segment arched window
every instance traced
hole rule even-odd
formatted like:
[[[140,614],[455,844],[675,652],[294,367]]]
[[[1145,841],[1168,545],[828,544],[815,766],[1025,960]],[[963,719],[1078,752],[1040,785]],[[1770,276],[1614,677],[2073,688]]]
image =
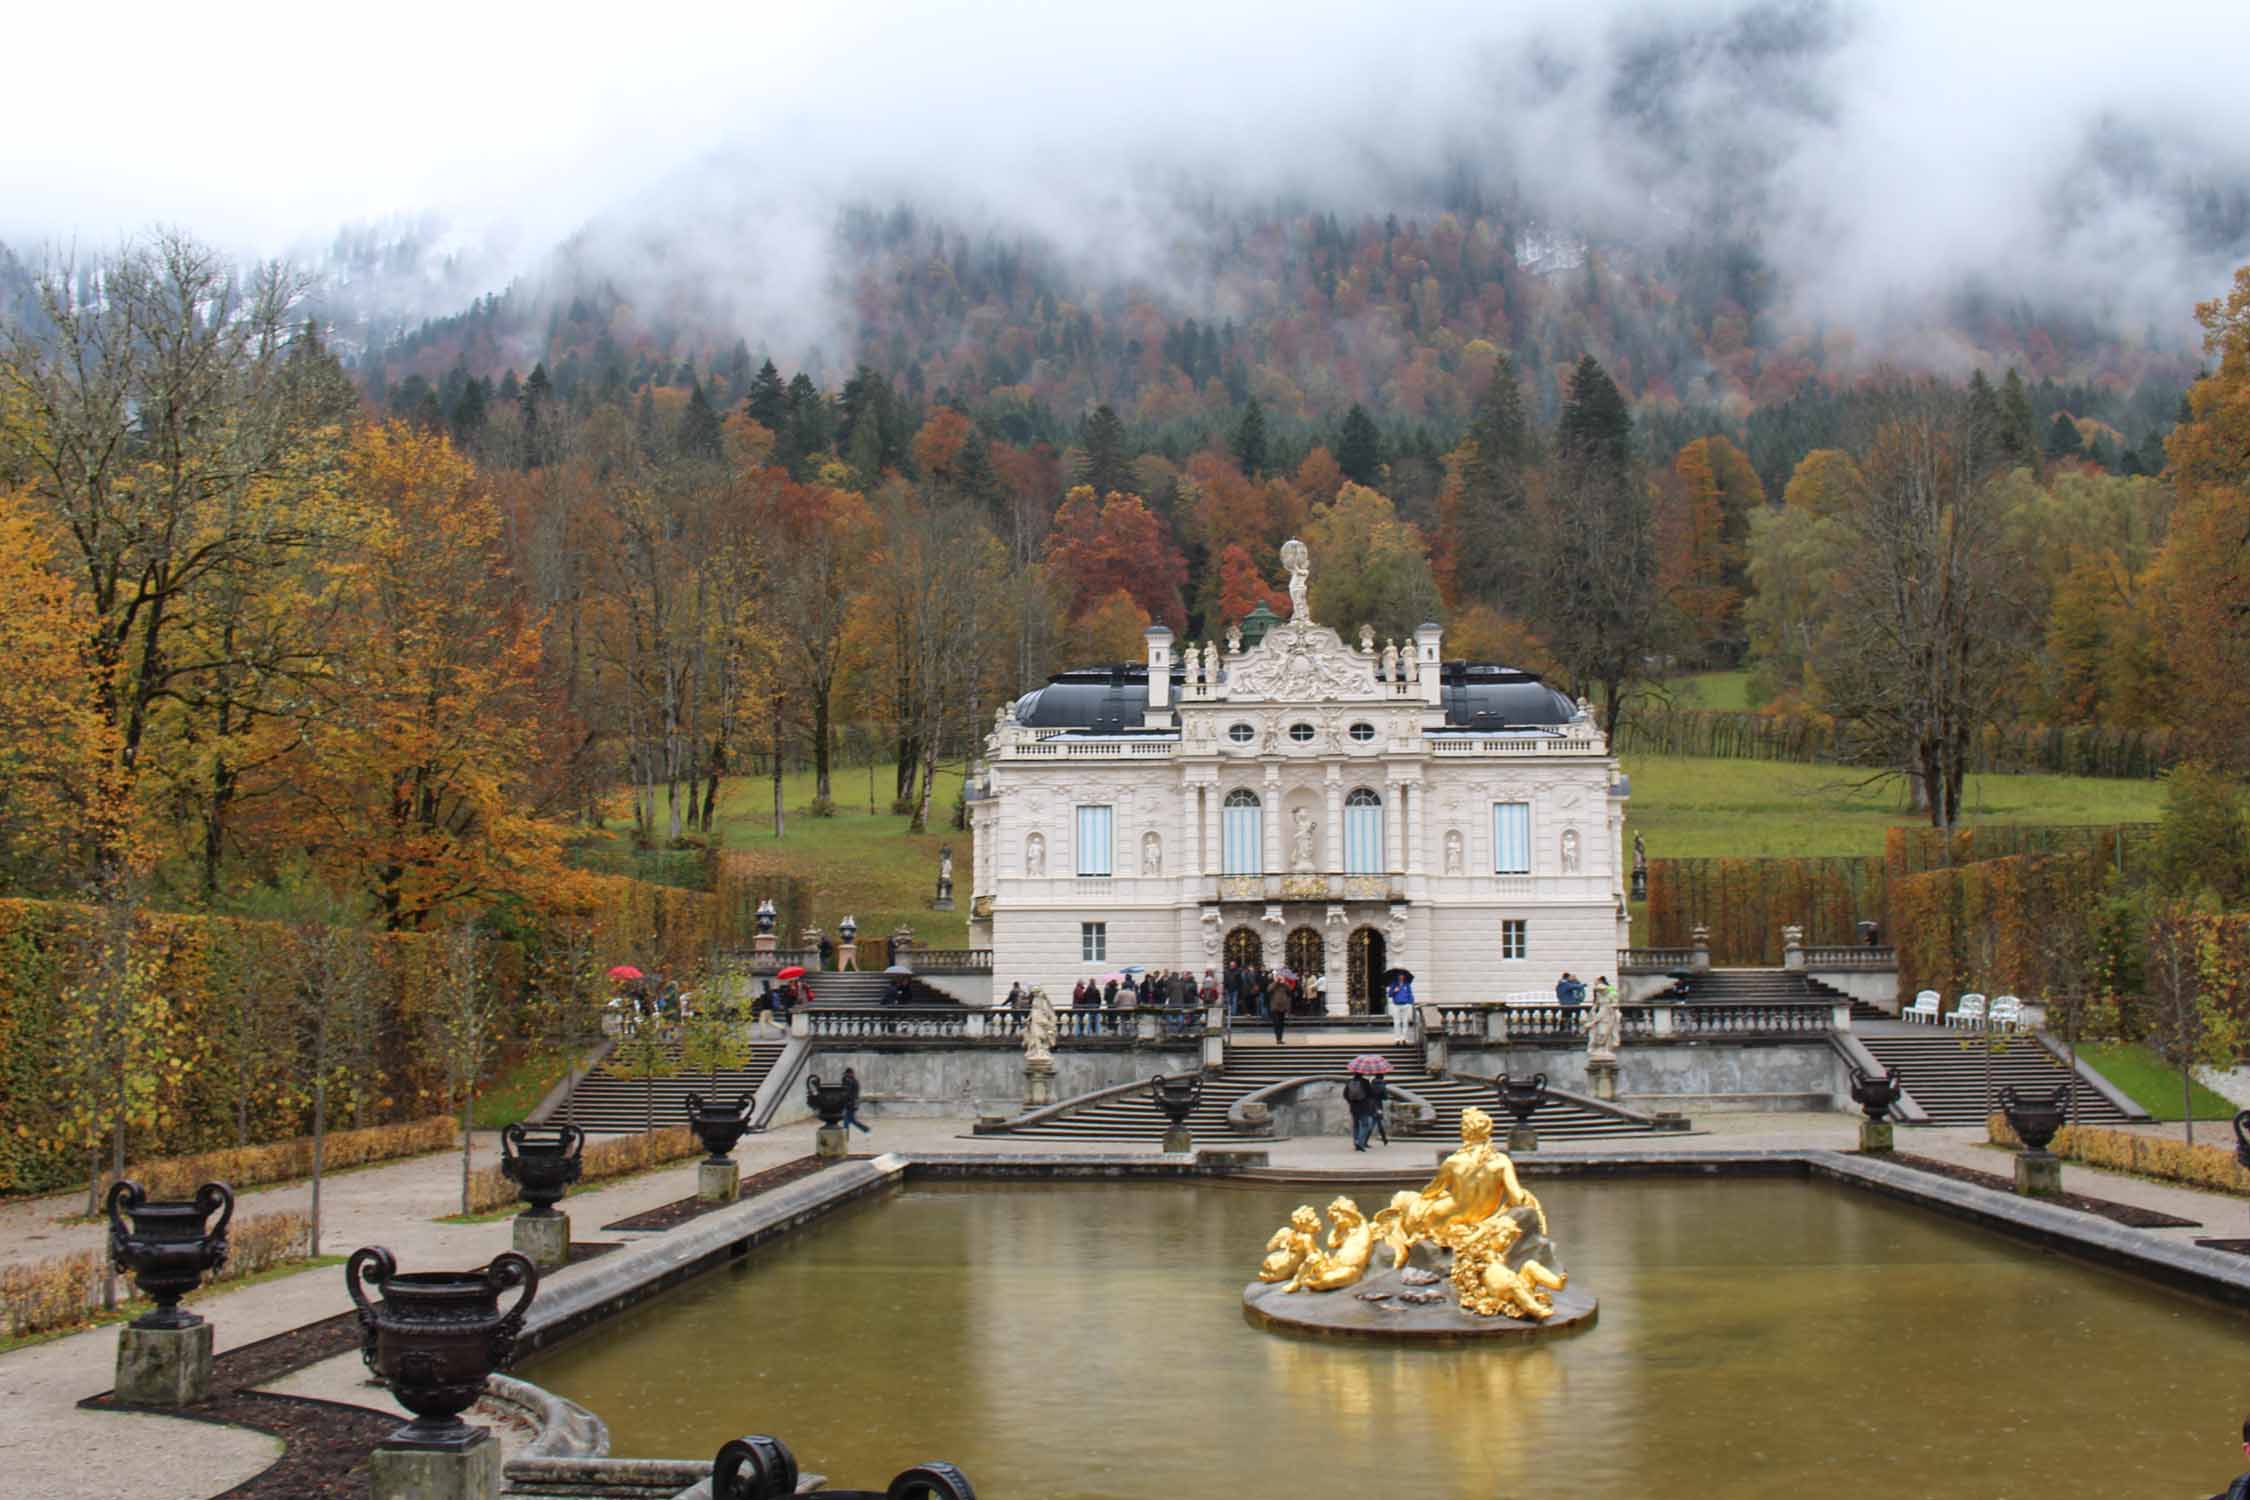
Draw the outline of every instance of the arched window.
[[[1384,835],[1382,799],[1376,792],[1367,788],[1357,788],[1346,797],[1344,816],[1345,873],[1363,875],[1383,873],[1384,868]]]
[[[1222,873],[1229,875],[1258,875],[1263,873],[1262,804],[1257,794],[1246,789],[1238,789],[1227,794],[1222,805]]]

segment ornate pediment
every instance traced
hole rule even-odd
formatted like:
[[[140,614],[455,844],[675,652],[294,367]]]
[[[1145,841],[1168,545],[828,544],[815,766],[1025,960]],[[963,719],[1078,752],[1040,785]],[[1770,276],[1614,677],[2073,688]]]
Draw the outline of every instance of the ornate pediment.
[[[1224,692],[1229,702],[1307,702],[1372,699],[1381,696],[1372,661],[1347,648],[1335,631],[1302,619],[1295,619],[1273,627],[1257,647],[1229,663]]]

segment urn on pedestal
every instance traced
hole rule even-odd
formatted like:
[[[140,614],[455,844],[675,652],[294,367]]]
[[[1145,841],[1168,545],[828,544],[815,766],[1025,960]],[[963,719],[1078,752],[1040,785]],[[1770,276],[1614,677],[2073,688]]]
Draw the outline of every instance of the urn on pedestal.
[[[584,1131],[575,1125],[532,1126],[514,1122],[501,1131],[503,1176],[519,1185],[519,1198],[528,1205],[525,1217],[546,1217],[556,1214],[555,1205],[581,1176]]]
[[[1192,1139],[1187,1122],[1200,1100],[1200,1077],[1195,1075],[1174,1076],[1154,1075],[1151,1081],[1151,1097],[1168,1122],[1162,1148],[1169,1154],[1193,1150]]]
[[[1850,1094],[1864,1115],[1860,1128],[1860,1149],[1864,1152],[1887,1152],[1894,1148],[1893,1128],[1888,1116],[1903,1095],[1904,1089],[1897,1069],[1891,1069],[1879,1074],[1868,1074],[1853,1064],[1850,1070]]]
[[[538,1290],[539,1271],[527,1257],[506,1251],[479,1271],[400,1272],[387,1248],[365,1246],[352,1254],[345,1268],[347,1288],[360,1316],[363,1360],[415,1419],[386,1438],[384,1447],[461,1450],[483,1440],[486,1434],[459,1419],[482,1393],[488,1375],[509,1365],[527,1308]],[[513,1306],[502,1312],[499,1297],[510,1287],[522,1288]],[[379,1290],[380,1301],[369,1301],[362,1280]]]
[[[1531,1117],[1540,1106],[1548,1101],[1547,1077],[1542,1071],[1524,1081],[1503,1073],[1494,1080],[1499,1105],[1514,1121],[1508,1140],[1509,1152],[1537,1150],[1537,1135],[1530,1123]]]
[[[1999,1099],[2010,1126],[2026,1149],[2016,1157],[2015,1172],[2017,1193],[2028,1196],[2055,1196],[2061,1193],[2061,1161],[2046,1149],[2066,1121],[2070,1089],[2066,1084],[2043,1098],[2021,1093],[2012,1086],[2002,1088]]]
[[[180,1309],[179,1300],[224,1263],[227,1253],[227,1231],[234,1205],[233,1193],[223,1182],[202,1184],[192,1200],[150,1201],[140,1185],[132,1181],[114,1183],[105,1202],[111,1224],[110,1247],[113,1264],[132,1275],[139,1289],[157,1305],[132,1323],[138,1329],[186,1329],[203,1323],[202,1317]],[[213,1213],[219,1214],[216,1224],[205,1225]]]
[[[744,1092],[728,1103],[715,1098],[707,1101],[700,1094],[689,1093],[685,1100],[689,1127],[707,1152],[706,1164],[715,1165],[725,1164],[748,1128],[754,1100],[752,1093]]]

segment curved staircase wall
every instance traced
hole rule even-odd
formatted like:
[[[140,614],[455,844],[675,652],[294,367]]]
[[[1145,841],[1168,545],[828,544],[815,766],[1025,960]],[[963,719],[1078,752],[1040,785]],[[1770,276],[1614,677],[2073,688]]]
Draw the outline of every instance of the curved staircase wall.
[[[1002,1105],[1008,1115],[1019,1111],[1025,1092],[1023,1056],[1019,1047],[852,1044],[823,1044],[814,1052],[807,1070],[830,1079],[852,1067],[861,1081],[863,1099],[892,1117],[941,1117],[979,1114],[981,1106]],[[1147,1080],[1154,1074],[1191,1072],[1199,1066],[1199,1045],[1185,1042],[1082,1049],[1062,1047],[1055,1051],[1054,1097],[1059,1101],[1089,1092]]]
[[[1799,1039],[1658,1042],[1634,1041],[1618,1050],[1618,1101],[1638,1110],[1674,1110],[1691,1116],[1711,1113],[1833,1109],[1849,1097],[1848,1069],[1823,1035]],[[1588,1095],[1593,1092],[1583,1045],[1544,1047],[1516,1044],[1503,1048],[1453,1047],[1450,1063],[1453,1074],[1483,1079],[1544,1072],[1554,1087]]]

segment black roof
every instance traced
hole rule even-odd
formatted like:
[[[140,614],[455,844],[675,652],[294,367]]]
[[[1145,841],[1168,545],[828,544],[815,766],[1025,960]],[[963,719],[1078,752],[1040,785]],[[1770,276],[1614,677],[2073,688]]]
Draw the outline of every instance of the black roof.
[[[1441,665],[1442,703],[1447,727],[1470,730],[1561,726],[1575,717],[1576,705],[1567,696],[1544,683],[1538,674],[1497,664],[1449,662]],[[1147,710],[1147,666],[1138,664],[1076,669],[1054,675],[1045,686],[1019,697],[1014,712],[1020,723],[1033,728],[1072,728],[1110,734],[1140,730]],[[1173,683],[1184,684],[1185,668],[1174,669]]]

